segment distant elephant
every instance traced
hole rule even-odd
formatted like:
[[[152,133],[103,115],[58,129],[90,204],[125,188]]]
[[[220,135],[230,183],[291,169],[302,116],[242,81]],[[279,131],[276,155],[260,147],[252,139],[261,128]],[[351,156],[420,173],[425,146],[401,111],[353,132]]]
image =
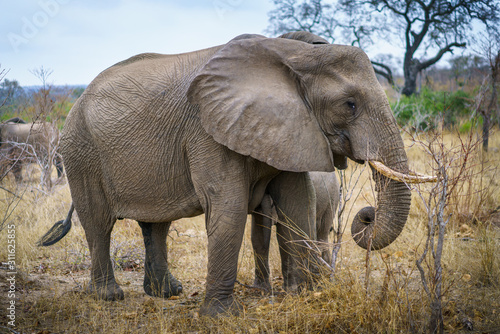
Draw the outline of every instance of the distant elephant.
[[[170,273],[167,262],[166,238],[171,221],[205,213],[208,239],[208,268],[205,299],[199,314],[239,313],[240,304],[234,300],[233,291],[247,214],[255,210],[266,193],[301,233],[288,229],[282,233],[292,251],[285,256],[295,269],[313,264],[312,255],[300,244],[305,237],[316,240],[316,207],[314,189],[308,171],[333,171],[335,166],[345,168],[347,157],[357,162],[378,161],[399,172],[408,174],[408,165],[404,145],[384,91],[378,82],[369,59],[363,51],[356,47],[324,44],[312,44],[288,38],[268,38],[258,35],[242,35],[221,46],[178,55],[141,54],[118,63],[99,74],[77,101],[68,115],[61,139],[61,148],[73,202],[67,218],[53,226],[41,240],[41,246],[57,242],[70,229],[72,209],[76,209],[88,241],[92,262],[90,292],[107,300],[123,299],[123,291],[116,283],[109,254],[110,236],[116,219],[125,218],[137,220],[142,228],[146,251],[144,289],[147,294],[166,298],[180,293],[183,285]],[[361,247],[384,248],[399,235],[406,221],[410,206],[411,194],[405,182],[388,179],[373,170],[378,192],[378,209],[365,209],[353,224],[360,227],[354,238]],[[309,272],[296,269],[296,283],[308,287],[311,283]]]
[[[286,222],[286,217],[282,216],[280,208],[275,207],[270,196],[266,194],[260,204],[252,215],[252,222],[251,239],[254,252],[255,268],[255,277],[254,286],[269,290],[271,286],[269,279],[269,250],[273,220],[277,222],[276,233],[278,241],[280,245],[280,251],[282,258],[286,258],[283,254],[289,250],[285,241],[281,236],[284,228],[279,222]],[[328,237],[333,226],[333,222],[339,202],[340,194],[339,185],[335,173],[319,172],[310,172],[309,174],[314,187],[316,198],[316,237],[317,245],[321,251],[321,256],[327,263],[331,263],[331,258],[330,249],[328,245]],[[290,270],[286,262],[282,260],[282,272],[284,279],[284,287],[287,288],[295,283],[293,281],[294,277],[288,277]]]
[[[63,169],[62,158],[57,151],[53,152],[57,147],[59,140],[59,131],[55,126],[48,122],[43,122],[27,123],[22,119],[15,117],[0,125],[0,180],[10,171],[14,174],[16,181],[20,182],[22,179],[22,165],[28,163],[35,163],[40,162],[47,163],[47,159],[51,156],[54,158],[52,162],[56,167],[59,178],[63,174]]]

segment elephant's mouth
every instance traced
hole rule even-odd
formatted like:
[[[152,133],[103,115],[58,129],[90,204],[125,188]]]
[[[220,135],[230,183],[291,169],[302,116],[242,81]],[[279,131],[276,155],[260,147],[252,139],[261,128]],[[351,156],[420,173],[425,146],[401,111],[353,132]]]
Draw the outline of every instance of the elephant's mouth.
[[[348,133],[344,131],[340,131],[337,133],[330,133],[326,132],[326,136],[331,147],[336,149],[331,151],[333,154],[334,166],[338,169],[344,170],[343,169],[347,168],[347,158],[359,164],[365,164],[366,159],[359,159],[355,157],[353,151],[350,138]]]

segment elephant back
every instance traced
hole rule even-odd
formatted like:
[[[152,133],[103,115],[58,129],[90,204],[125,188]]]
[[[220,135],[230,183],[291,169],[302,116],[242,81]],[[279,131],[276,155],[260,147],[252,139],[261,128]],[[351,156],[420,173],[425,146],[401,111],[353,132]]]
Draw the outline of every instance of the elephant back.
[[[26,124],[26,122],[22,119],[18,117],[13,117],[15,118],[12,118],[6,121],[5,123],[10,124],[10,123],[21,124]]]

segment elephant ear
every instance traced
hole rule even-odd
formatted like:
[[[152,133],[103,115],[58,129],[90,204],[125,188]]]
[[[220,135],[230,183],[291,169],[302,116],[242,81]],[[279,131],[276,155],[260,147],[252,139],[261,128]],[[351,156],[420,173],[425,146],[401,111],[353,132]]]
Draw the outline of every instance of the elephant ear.
[[[238,153],[249,156],[264,162],[280,170],[299,172],[304,171],[334,171],[333,160],[327,139],[321,130],[315,117],[311,114],[300,88],[300,80],[291,67],[288,59],[300,57],[300,53],[313,46],[306,43],[283,39],[252,38],[232,40],[213,56],[199,72],[191,84],[188,93],[189,102],[199,105],[201,122],[206,132],[221,144]]]

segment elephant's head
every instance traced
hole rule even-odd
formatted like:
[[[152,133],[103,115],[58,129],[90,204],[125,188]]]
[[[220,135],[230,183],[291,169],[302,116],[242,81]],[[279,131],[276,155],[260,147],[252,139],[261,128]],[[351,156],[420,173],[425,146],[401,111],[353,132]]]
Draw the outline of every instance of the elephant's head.
[[[189,89],[188,96],[190,102],[199,106],[201,120],[205,129],[216,141],[241,154],[251,156],[280,170],[295,171],[333,171],[335,166],[345,169],[347,157],[357,162],[377,161],[398,172],[408,173],[407,159],[401,137],[386,96],[376,77],[370,61],[361,49],[350,46],[326,44],[312,44],[285,38],[267,38],[256,36],[252,38],[235,39],[224,46],[199,70]],[[378,193],[377,208],[364,209],[356,217],[353,223],[354,238],[361,247],[379,249],[388,245],[399,235],[406,221],[410,206],[411,194],[404,182],[394,181],[373,170]]]

